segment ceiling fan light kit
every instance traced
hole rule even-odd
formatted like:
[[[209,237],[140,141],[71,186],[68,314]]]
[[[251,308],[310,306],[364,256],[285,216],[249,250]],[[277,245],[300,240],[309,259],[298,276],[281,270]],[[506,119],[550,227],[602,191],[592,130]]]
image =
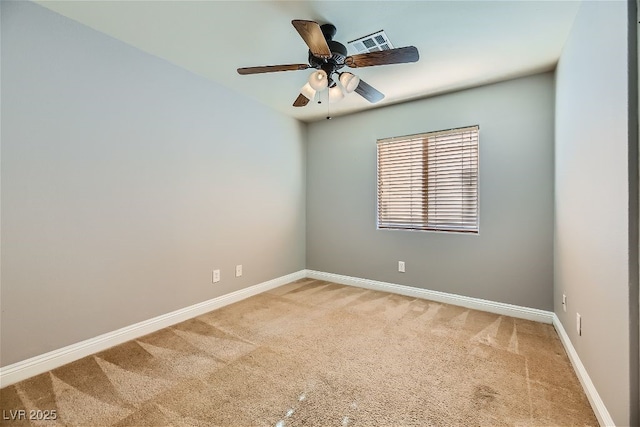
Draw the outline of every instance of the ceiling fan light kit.
[[[339,80],[345,89],[346,93],[352,93],[356,89],[360,82],[360,77],[348,72],[344,72],[340,74]]]
[[[327,73],[323,70],[314,71],[310,76],[308,81],[310,85],[314,90],[319,91],[326,89],[328,86],[328,77]]]
[[[302,88],[300,92],[301,94],[309,100],[313,100],[315,97],[317,91],[307,82]]]
[[[238,68],[237,72],[242,75],[265,73],[281,71],[291,71],[312,68],[317,69],[309,77],[293,104],[294,107],[306,106],[310,100],[314,99],[318,93],[328,89],[328,103],[338,102],[347,94],[355,92],[371,103],[375,103],[385,98],[383,94],[350,72],[338,72],[345,66],[353,68],[392,64],[397,64],[415,62],[419,60],[419,54],[417,48],[413,46],[392,49],[388,49],[348,56],[346,47],[333,39],[337,28],[331,24],[320,25],[316,22],[303,20],[293,20],[292,24],[309,48],[308,59],[309,64],[292,64]]]
[[[341,100],[345,97],[345,95],[341,87],[340,88],[337,84],[335,85],[329,89],[328,94],[329,103],[333,103],[337,102]]]

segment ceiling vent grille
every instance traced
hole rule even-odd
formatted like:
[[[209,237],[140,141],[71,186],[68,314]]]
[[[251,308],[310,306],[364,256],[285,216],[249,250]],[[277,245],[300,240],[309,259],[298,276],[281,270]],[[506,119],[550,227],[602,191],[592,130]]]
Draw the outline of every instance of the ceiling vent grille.
[[[393,47],[383,29],[374,33],[354,40],[347,43],[350,48],[358,54],[393,49]]]

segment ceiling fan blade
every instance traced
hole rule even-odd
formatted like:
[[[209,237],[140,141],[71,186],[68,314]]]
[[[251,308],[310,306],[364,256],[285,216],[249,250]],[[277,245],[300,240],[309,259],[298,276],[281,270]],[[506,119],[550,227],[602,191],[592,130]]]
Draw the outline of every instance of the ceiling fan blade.
[[[370,103],[375,103],[380,101],[386,96],[380,92],[367,83],[360,79],[359,85],[356,87],[355,92],[357,93],[369,101]]]
[[[286,65],[278,65],[264,66],[250,67],[238,68],[237,72],[242,75],[265,73],[284,71],[306,70],[310,66],[306,64],[288,64]]]
[[[319,24],[315,21],[299,20],[293,20],[292,23],[309,48],[313,56],[326,59],[331,58],[332,54],[323,34]]]
[[[303,94],[299,94],[299,95],[292,105],[295,107],[302,107],[307,105],[308,104],[310,100],[305,96]]]
[[[346,65],[353,68],[392,64],[407,63],[415,62],[419,60],[419,54],[417,48],[413,46],[378,51],[350,56],[349,56],[344,60]]]

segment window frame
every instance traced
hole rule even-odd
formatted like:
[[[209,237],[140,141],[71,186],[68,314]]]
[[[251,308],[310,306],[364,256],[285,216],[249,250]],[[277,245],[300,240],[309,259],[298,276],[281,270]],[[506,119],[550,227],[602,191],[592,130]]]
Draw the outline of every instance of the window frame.
[[[480,126],[476,124],[467,126],[424,132],[408,135],[393,137],[381,138],[376,141],[376,229],[386,231],[405,231],[424,232],[453,233],[467,235],[479,235],[480,231]],[[427,168],[428,162],[427,137],[446,134],[462,133],[467,130],[475,132],[475,228],[468,228],[437,225],[429,226],[428,214],[423,211],[422,216],[426,218],[417,227],[384,226],[385,221],[381,221],[380,211],[381,203],[380,198],[381,194],[380,163],[380,144],[401,143],[408,143],[412,141],[421,140],[422,148],[422,161],[423,183],[427,182]],[[426,189],[424,185],[418,189],[422,194],[422,204],[426,207],[422,208],[427,211],[428,189],[428,183]],[[412,216],[408,222],[413,223]],[[464,170],[463,166],[460,171]]]

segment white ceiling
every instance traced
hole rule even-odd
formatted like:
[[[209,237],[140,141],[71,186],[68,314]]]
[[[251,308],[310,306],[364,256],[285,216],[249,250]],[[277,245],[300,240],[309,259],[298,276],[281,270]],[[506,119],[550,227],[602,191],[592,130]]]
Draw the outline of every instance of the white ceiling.
[[[383,29],[395,47],[415,45],[421,54],[418,63],[359,68],[352,71],[384,94],[386,98],[374,106],[355,93],[329,108],[334,116],[549,70],[555,67],[579,6],[577,1],[207,1],[179,1],[39,1],[43,6],[257,100],[287,115],[305,121],[321,119],[327,115],[327,104],[310,103],[306,107],[296,108],[292,104],[312,70],[283,72],[243,76],[236,74],[237,67],[299,63],[307,63],[307,47],[291,24],[291,19],[305,19],[337,26],[336,40],[343,43]]]

